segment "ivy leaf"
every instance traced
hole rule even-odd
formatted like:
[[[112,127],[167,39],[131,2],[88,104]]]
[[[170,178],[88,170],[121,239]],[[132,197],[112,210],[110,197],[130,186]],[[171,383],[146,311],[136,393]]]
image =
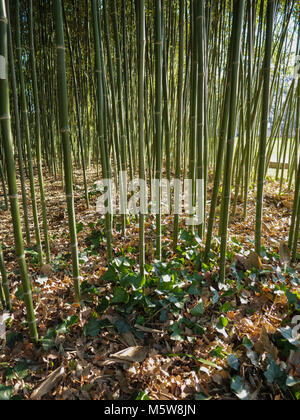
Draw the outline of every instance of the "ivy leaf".
[[[229,312],[232,308],[230,303],[229,302],[225,302],[221,307],[221,312],[225,312],[223,313]]]
[[[187,291],[189,295],[197,295],[201,296],[202,292],[202,290],[198,285],[198,283],[194,282],[192,284]]]
[[[54,339],[56,336],[56,334],[54,330],[52,329],[48,329],[46,334],[45,337],[40,340],[42,344],[43,349],[47,351],[56,346]]]
[[[154,308],[156,307],[155,303],[153,303],[146,295],[144,298],[146,306],[149,308]]]
[[[222,329],[227,327],[228,323],[228,319],[222,316],[219,319],[217,326],[216,326],[218,330],[222,330]]]
[[[170,337],[172,340],[177,341],[184,341],[184,339],[182,335],[181,336],[182,332],[179,323],[174,323],[170,328],[173,332]]]
[[[9,387],[0,384],[0,400],[5,401],[6,401],[10,400],[12,396],[14,391],[13,392],[13,387],[9,386]]]
[[[242,344],[244,345],[246,349],[250,351],[251,349],[252,351],[253,345],[253,344],[251,340],[250,340],[245,336],[243,339],[243,340]]]
[[[190,314],[193,316],[199,317],[199,316],[203,315],[204,311],[204,304],[202,300],[202,298],[197,305],[193,308],[190,310]]]
[[[168,315],[168,313],[166,309],[162,309],[160,316],[160,322],[163,322],[164,323],[168,321],[169,320]]]
[[[115,322],[115,325],[117,329],[119,334],[128,333],[131,331],[131,327],[130,326],[125,320],[120,318],[120,319]]]
[[[286,383],[286,375],[284,371],[275,363],[273,359],[270,359],[268,368],[264,375],[268,381],[268,382],[273,383],[275,382],[281,385]]]
[[[289,305],[296,304],[298,300],[297,294],[295,293],[291,293],[288,289],[286,292],[286,296],[288,300]]]
[[[121,287],[116,287],[114,290],[114,294],[112,299],[111,302],[112,304],[121,303],[128,303],[130,298],[129,294],[126,291],[126,290]]]
[[[18,299],[23,301],[24,298],[22,286],[19,286],[17,292],[16,291],[15,295]]]
[[[68,332],[69,328],[77,324],[78,324],[79,320],[78,316],[73,315],[73,316],[68,317],[63,323],[56,328],[56,332],[61,334],[65,334]]]
[[[76,224],[76,228],[77,234],[78,234],[83,231],[84,226],[82,222],[80,222]]]
[[[240,400],[249,400],[249,392],[245,386],[245,384],[243,380],[240,376],[234,376],[231,380],[231,389]]]
[[[16,374],[19,379],[23,379],[27,377],[29,373],[27,362],[24,360],[23,360],[14,367],[14,370]]]
[[[259,355],[255,352],[251,350],[250,350],[248,351],[247,352],[247,356],[250,360],[252,364],[256,367],[259,367],[258,356]]]
[[[116,271],[113,267],[110,266],[105,274],[101,278],[103,282],[117,282],[118,280],[118,275]]]
[[[232,354],[227,357],[227,361],[230,367],[237,371],[239,371],[240,365],[238,358],[233,354]]]
[[[284,328],[280,328],[279,331],[284,338],[291,344],[295,346],[297,346],[299,342],[295,336],[294,337],[293,330],[291,329],[292,328],[288,326]]]
[[[97,337],[102,327],[100,322],[94,319],[91,319],[84,327],[84,335],[87,336],[93,337]]]
[[[203,335],[204,333],[205,332],[203,327],[197,324],[194,324],[193,329],[194,333],[196,334]]]
[[[296,385],[300,384],[300,379],[297,379],[291,376],[288,376],[286,381],[286,385],[289,387],[292,387]]]
[[[101,299],[99,304],[98,305],[96,309],[96,311],[100,314],[104,312],[105,312],[106,308],[107,310],[109,306],[109,300],[106,298],[102,298],[104,299]]]
[[[133,276],[132,281],[131,279],[130,283],[133,288],[133,290],[138,290],[142,288],[145,284],[145,277],[140,275],[136,275],[138,276]]]
[[[219,293],[212,287],[211,286],[211,290],[213,293],[212,304],[215,305],[219,300]]]

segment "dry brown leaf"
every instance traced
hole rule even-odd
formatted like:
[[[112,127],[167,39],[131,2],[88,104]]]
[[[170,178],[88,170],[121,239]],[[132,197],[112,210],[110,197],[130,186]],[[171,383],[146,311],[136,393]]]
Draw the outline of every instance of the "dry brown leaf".
[[[263,266],[261,260],[259,256],[256,252],[251,252],[253,253],[250,253],[246,260],[246,268],[247,270],[251,270],[254,268],[255,268],[261,271],[263,270]]]
[[[125,341],[126,345],[133,347],[135,347],[137,344],[133,334],[130,332],[126,333],[122,333],[121,336],[124,341]]]
[[[61,366],[49,375],[47,379],[40,384],[33,392],[31,395],[31,399],[35,400],[39,400],[50,392],[57,386],[59,382],[62,378],[65,372],[64,368]]]
[[[283,242],[281,242],[280,245],[279,253],[281,260],[283,264],[288,264],[290,261],[291,257],[291,253],[289,248],[287,244]]]
[[[242,256],[237,254],[236,256],[235,254],[235,261],[236,269],[242,271],[246,271],[247,264],[247,260],[246,258]]]
[[[135,346],[137,347],[130,347],[126,349],[120,351],[120,352],[110,355],[110,358],[134,363],[135,362],[141,363],[145,360],[148,354],[148,349],[144,347],[140,346]]]
[[[254,347],[255,351],[261,354],[267,353],[268,354],[272,356],[273,360],[277,361],[278,354],[278,350],[270,340],[266,329],[263,325],[261,332],[260,338],[258,340],[254,345]]]
[[[163,331],[150,328],[142,326],[138,324],[135,324],[135,328],[141,331],[150,333],[163,334]]]
[[[53,269],[51,265],[47,264],[46,264],[42,266],[41,271],[41,275],[47,277],[51,277],[53,273]]]

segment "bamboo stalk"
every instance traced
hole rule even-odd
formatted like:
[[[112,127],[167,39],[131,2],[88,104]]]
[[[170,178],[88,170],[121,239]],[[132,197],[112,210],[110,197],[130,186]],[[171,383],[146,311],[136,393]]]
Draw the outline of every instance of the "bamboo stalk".
[[[234,2],[234,15],[232,27],[232,45],[231,68],[231,83],[230,106],[230,111],[228,129],[226,159],[224,171],[224,179],[221,216],[221,232],[220,269],[220,282],[225,282],[226,273],[226,252],[228,232],[229,213],[229,209],[231,194],[232,170],[232,163],[235,139],[236,137],[236,125],[237,117],[236,113],[237,107],[237,94],[241,44],[241,34],[244,11],[244,0],[238,0]]]
[[[72,164],[72,159],[70,139],[70,131],[67,90],[66,67],[64,32],[62,9],[62,5],[61,0],[54,0],[53,6],[54,10],[55,27],[56,33],[57,63],[58,69],[57,79],[58,99],[60,114],[59,123],[63,149],[64,165],[65,188],[69,222],[69,228],[71,247],[75,301],[79,304],[81,295],[80,290],[80,279],[78,253],[78,248],[76,227],[74,203]]]
[[[270,101],[270,71],[272,51],[273,28],[275,0],[268,0],[267,10],[266,31],[266,39],[265,54],[263,72],[263,77],[264,81],[263,86],[263,101],[262,106],[261,127],[259,153],[259,162],[257,184],[257,197],[256,218],[255,241],[255,248],[258,255],[261,255],[261,235],[262,227],[263,205],[264,177],[265,171],[266,149],[267,136]]]
[[[179,55],[178,78],[178,87],[177,98],[178,102],[177,115],[177,132],[176,155],[175,179],[180,181],[181,164],[181,156],[183,136],[183,87],[184,65],[184,34],[185,24],[184,7],[184,3],[182,0],[180,3],[180,11],[179,34]],[[179,229],[179,214],[175,214],[174,221],[173,248],[176,249],[178,241]]]
[[[139,130],[138,134],[139,142],[139,179],[146,182],[145,169],[145,146],[144,125],[145,123],[144,118],[145,96],[144,88],[145,82],[145,5],[145,0],[141,0],[137,2],[137,24],[138,32],[137,40],[138,62],[138,124]],[[141,276],[144,276],[145,270],[145,209],[141,208],[139,216],[139,259]],[[141,194],[146,194],[146,191],[141,191]]]
[[[50,252],[50,243],[49,238],[47,216],[44,183],[42,163],[41,135],[40,109],[39,100],[38,86],[35,55],[34,35],[33,12],[33,5],[32,0],[30,0],[29,7],[29,16],[30,50],[30,56],[32,75],[33,95],[34,99],[35,119],[35,130],[36,154],[38,173],[39,186],[40,192],[41,202],[42,216],[44,237],[47,263],[49,264],[51,259]]]
[[[40,266],[44,265],[43,264],[43,253],[40,232],[38,212],[34,179],[33,160],[31,146],[27,104],[25,85],[23,70],[22,56],[21,51],[22,50],[21,43],[20,13],[19,0],[16,0],[16,15],[17,29],[16,33],[17,39],[17,52],[19,73],[19,77],[21,92],[21,97],[22,109],[24,128],[24,133],[26,145],[28,167],[30,184],[31,200],[32,209],[34,222],[35,234],[36,241],[37,245]]]
[[[11,213],[13,226],[16,255],[18,261],[27,315],[27,320],[32,340],[37,340],[38,336],[32,298],[31,286],[29,278],[25,259],[18,200],[18,194],[16,182],[16,174],[14,162],[13,146],[11,130],[8,83],[7,64],[7,36],[8,24],[5,4],[5,0],[0,0],[0,56],[3,56],[6,64],[4,72],[0,79],[0,118],[5,155]]]

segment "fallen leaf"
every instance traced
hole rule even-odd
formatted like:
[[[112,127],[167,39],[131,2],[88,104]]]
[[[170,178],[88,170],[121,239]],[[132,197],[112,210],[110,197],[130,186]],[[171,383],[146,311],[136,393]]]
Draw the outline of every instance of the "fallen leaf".
[[[280,245],[279,253],[281,260],[283,264],[288,264],[290,261],[291,257],[291,253],[289,248],[287,244],[283,242],[281,242]]]
[[[123,361],[132,362],[136,362],[140,363],[144,361],[146,358],[148,354],[148,350],[144,347],[140,346],[135,346],[137,347],[130,347],[126,349],[120,351],[120,352],[110,355],[110,358],[114,359],[118,359]]]
[[[33,392],[31,395],[31,399],[35,400],[39,400],[44,396],[49,393],[52,389],[56,387],[63,376],[65,371],[63,367],[60,367],[57,369],[49,375],[47,379],[40,384]]]

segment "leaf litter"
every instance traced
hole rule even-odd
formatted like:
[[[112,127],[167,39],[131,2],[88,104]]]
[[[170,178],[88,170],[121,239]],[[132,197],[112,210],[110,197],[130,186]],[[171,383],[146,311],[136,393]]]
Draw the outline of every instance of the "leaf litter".
[[[29,338],[25,318],[23,299],[15,260],[9,212],[1,211],[2,222],[0,229],[11,289],[14,313],[6,321],[6,337],[0,348],[0,399],[95,400],[142,399],[140,397],[157,400],[224,399],[300,399],[300,343],[293,335],[293,319],[300,310],[299,264],[291,266],[289,251],[286,246],[293,196],[287,191],[278,195],[279,184],[271,180],[267,185],[263,226],[264,256],[260,259],[253,251],[253,229],[255,217],[255,192],[249,192],[248,215],[246,221],[242,220],[242,202],[229,227],[230,244],[228,253],[227,282],[224,286],[217,283],[219,242],[215,240],[209,264],[201,264],[202,243],[183,229],[180,246],[175,255],[172,249],[170,239],[172,235],[172,216],[164,216],[163,225],[164,263],[152,263],[155,239],[152,218],[147,220],[147,273],[145,282],[138,276],[137,255],[138,229],[130,226],[124,239],[117,225],[113,233],[115,258],[111,266],[107,265],[105,240],[102,235],[104,222],[94,211],[96,196],[91,195],[91,208],[86,210],[80,188],[75,189],[75,197],[80,261],[82,278],[83,308],[73,304],[70,251],[64,193],[59,179],[55,182],[49,177],[45,178],[53,263],[38,269],[35,247],[26,249],[26,258],[32,281],[33,295],[40,339],[39,345],[34,345]],[[91,188],[95,180],[95,171],[89,170],[88,177]],[[80,184],[80,173],[75,171],[75,178]]]

